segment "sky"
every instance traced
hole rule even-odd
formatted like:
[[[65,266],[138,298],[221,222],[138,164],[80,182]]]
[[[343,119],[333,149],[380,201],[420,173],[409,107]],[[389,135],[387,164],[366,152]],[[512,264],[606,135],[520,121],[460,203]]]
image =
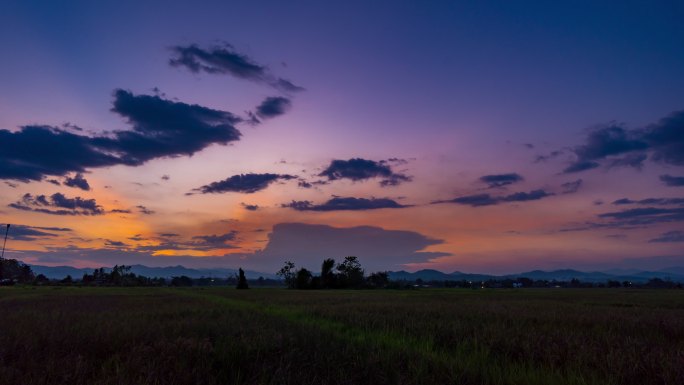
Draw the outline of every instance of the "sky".
[[[660,269],[684,264],[684,4],[676,1],[468,2],[345,1],[315,2],[255,2],[77,1],[67,2],[11,0],[0,3],[0,223],[11,223],[5,256],[36,265],[89,267],[129,265],[245,268],[275,273],[287,259],[316,271],[323,259],[356,255],[367,271],[430,269],[501,274],[537,269]]]

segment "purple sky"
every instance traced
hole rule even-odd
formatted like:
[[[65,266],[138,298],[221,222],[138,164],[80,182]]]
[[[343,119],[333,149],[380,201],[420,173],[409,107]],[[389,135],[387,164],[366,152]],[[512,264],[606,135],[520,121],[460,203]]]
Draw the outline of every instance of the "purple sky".
[[[367,270],[432,269],[495,273],[570,267],[584,269],[629,268],[657,269],[684,264],[684,26],[684,6],[676,2],[491,2],[487,4],[403,2],[218,2],[208,5],[124,1],[55,3],[31,1],[4,1],[0,7],[0,149],[0,223],[12,223],[6,256],[36,264],[90,266],[129,264],[243,267],[273,272],[287,259],[316,270],[321,259],[357,255]]]

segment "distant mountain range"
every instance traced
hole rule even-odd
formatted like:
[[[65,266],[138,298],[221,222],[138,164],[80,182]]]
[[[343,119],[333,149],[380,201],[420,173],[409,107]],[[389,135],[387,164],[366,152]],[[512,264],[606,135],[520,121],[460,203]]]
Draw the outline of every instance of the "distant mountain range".
[[[389,279],[394,280],[401,280],[414,281],[418,279],[425,281],[437,280],[441,281],[448,280],[485,281],[491,279],[521,278],[523,277],[535,280],[566,281],[576,278],[583,282],[599,283],[609,280],[639,282],[646,282],[650,279],[657,278],[679,282],[684,282],[684,267],[671,267],[654,271],[644,271],[629,269],[616,269],[593,272],[585,272],[569,269],[549,271],[537,270],[515,274],[501,275],[476,274],[459,272],[447,273],[430,269],[426,269],[413,272],[401,271],[389,272]],[[222,268],[200,269],[188,268],[180,265],[165,267],[150,267],[142,265],[131,265],[131,270],[134,274],[152,277],[170,278],[176,276],[187,276],[193,278],[210,277],[225,278],[237,275],[237,269]],[[70,275],[78,280],[85,273],[92,274],[94,268],[77,268],[69,266],[51,266],[30,265],[35,274],[42,274],[51,279],[60,279]],[[260,277],[274,279],[279,278],[274,274],[245,270],[246,278],[251,279],[256,279]]]
[[[188,268],[180,265],[164,267],[150,267],[143,265],[131,265],[131,273],[152,278],[156,277],[165,278],[169,278],[177,276],[187,276],[191,278],[211,277],[220,278],[225,278],[234,276],[238,273],[238,269],[220,268],[200,269]],[[69,275],[75,279],[80,279],[85,273],[92,274],[94,270],[93,268],[77,268],[69,266],[52,266],[30,265],[35,275],[42,274],[51,279],[61,279]],[[274,274],[264,273],[247,270],[245,270],[245,274],[248,279],[256,279],[260,277],[274,279],[278,277]],[[105,267],[106,272],[112,269]]]
[[[653,278],[657,278],[679,282],[684,282],[684,267],[672,267],[655,271],[647,271],[620,269],[616,269],[607,271],[585,272],[570,269],[566,269],[550,271],[537,270],[515,274],[500,275],[473,274],[460,272],[446,273],[435,270],[426,269],[417,271],[412,273],[404,271],[390,272],[389,277],[393,280],[402,280],[413,281],[417,279],[421,279],[425,281],[436,280],[442,281],[447,280],[484,281],[490,279],[502,279],[529,278],[535,280],[544,280],[569,281],[575,278],[583,282],[590,282],[594,283],[605,282],[609,280],[639,282],[646,282]]]

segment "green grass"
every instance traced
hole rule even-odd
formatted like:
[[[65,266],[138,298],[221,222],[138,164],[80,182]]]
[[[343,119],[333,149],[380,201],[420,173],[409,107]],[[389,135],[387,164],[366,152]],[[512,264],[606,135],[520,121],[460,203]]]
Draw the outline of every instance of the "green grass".
[[[0,384],[347,384],[366,383],[413,384],[684,384],[684,291],[611,289],[581,290],[478,290],[360,291],[293,291],[277,289],[238,291],[231,288],[191,289],[150,288],[0,288]]]

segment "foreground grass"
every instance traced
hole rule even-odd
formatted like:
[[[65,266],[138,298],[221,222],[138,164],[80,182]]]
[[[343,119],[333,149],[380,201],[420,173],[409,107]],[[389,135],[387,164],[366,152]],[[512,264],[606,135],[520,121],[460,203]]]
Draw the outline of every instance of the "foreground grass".
[[[274,289],[239,291],[231,289],[99,288],[1,288],[0,293],[0,384],[215,384],[238,383],[290,384],[421,383],[490,384],[684,384],[684,293],[677,291],[603,290],[482,290],[362,291],[293,291]]]

